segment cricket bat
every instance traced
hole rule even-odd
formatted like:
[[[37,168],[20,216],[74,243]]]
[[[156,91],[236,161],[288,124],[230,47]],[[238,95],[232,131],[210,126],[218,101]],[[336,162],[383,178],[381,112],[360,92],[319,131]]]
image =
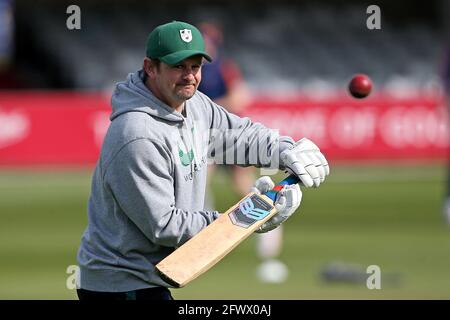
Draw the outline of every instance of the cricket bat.
[[[176,288],[181,288],[208,270],[236,247],[240,243],[248,237],[264,223],[277,213],[274,204],[277,194],[284,186],[298,183],[299,179],[295,175],[290,175],[279,183],[271,190],[264,194],[259,195],[254,193],[250,193],[192,238],[177,249],[156,265],[156,270],[165,281]]]

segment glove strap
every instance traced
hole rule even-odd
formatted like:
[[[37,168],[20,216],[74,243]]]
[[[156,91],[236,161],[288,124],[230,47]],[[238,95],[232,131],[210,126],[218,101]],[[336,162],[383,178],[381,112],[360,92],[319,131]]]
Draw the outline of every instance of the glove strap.
[[[276,197],[279,191],[286,185],[288,185],[297,184],[299,181],[298,177],[294,175],[291,175],[289,176],[280,182],[271,190],[265,193],[264,195],[268,197],[274,202],[276,201]]]

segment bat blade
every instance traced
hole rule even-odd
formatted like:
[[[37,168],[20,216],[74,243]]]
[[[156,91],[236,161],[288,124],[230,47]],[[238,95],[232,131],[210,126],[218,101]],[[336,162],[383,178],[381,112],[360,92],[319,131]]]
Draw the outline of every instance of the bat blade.
[[[285,184],[297,183],[299,180],[291,176],[281,182],[271,191],[262,195],[251,193],[247,195],[235,205],[192,238],[156,265],[156,269],[165,281],[175,287],[181,288],[208,270],[230,252],[239,244],[249,236],[276,213],[276,209],[273,205],[277,189],[279,192],[279,187]]]

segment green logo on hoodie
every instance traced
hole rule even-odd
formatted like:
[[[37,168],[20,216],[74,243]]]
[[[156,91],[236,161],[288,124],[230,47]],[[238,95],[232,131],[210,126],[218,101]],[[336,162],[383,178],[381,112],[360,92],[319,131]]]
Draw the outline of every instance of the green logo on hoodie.
[[[178,146],[179,151],[178,149],[180,159],[183,166],[187,166],[193,161],[194,157],[194,153],[193,149],[186,153],[181,149],[179,145]],[[194,132],[194,128],[191,129],[192,135]]]
[[[191,163],[194,158],[194,153],[192,149],[188,152],[187,153],[183,152],[179,146],[179,155],[181,162],[183,166],[187,166]]]

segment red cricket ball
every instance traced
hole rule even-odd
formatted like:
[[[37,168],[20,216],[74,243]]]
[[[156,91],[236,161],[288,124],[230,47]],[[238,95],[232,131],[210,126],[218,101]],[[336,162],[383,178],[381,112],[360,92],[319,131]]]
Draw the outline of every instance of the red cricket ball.
[[[348,89],[351,95],[354,97],[359,99],[367,97],[370,93],[372,89],[372,82],[370,78],[366,75],[364,74],[358,74],[354,75],[349,84]]]

